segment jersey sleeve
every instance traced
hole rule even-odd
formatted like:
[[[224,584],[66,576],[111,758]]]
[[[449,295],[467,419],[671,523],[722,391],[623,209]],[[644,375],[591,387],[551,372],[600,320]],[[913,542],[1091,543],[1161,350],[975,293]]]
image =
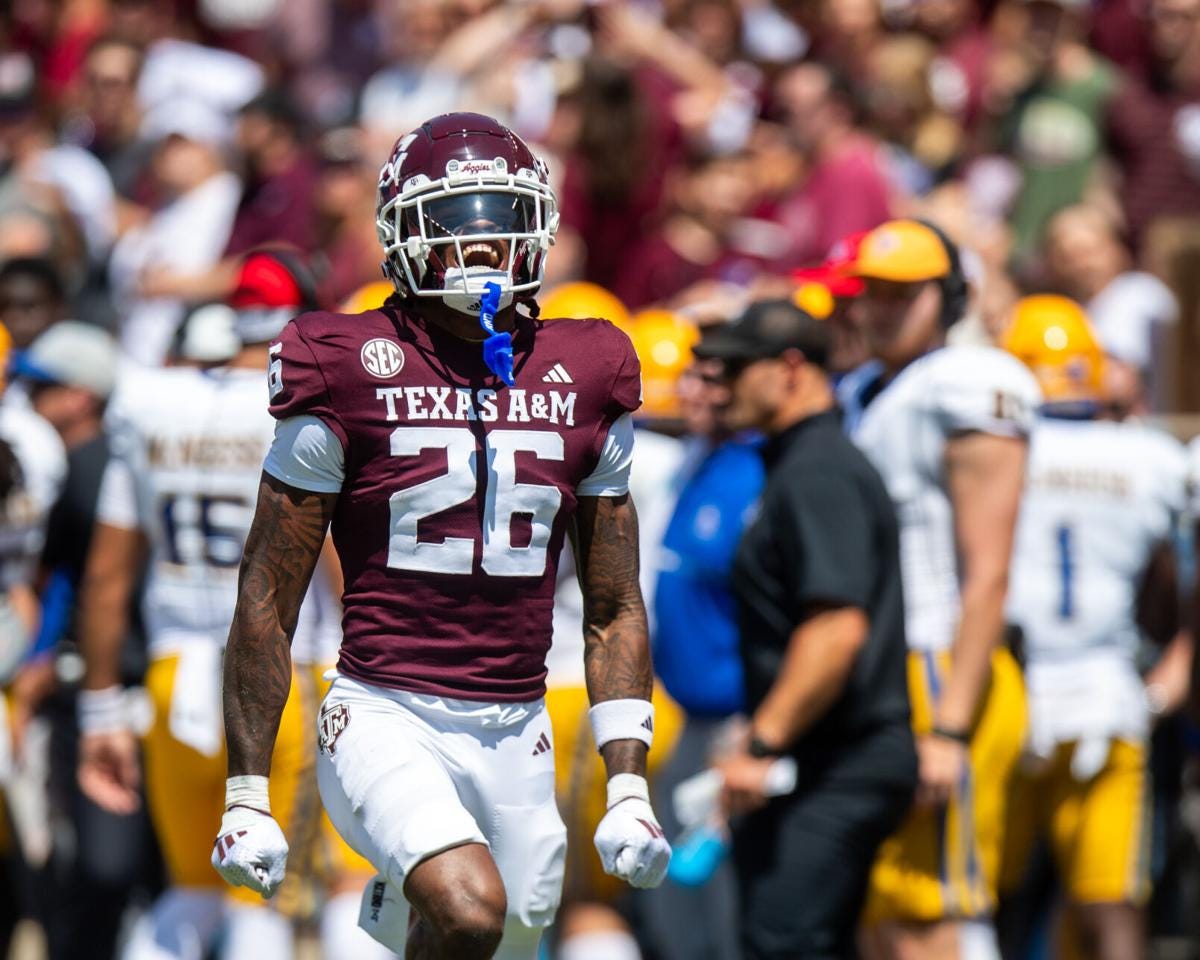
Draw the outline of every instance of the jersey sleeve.
[[[323,420],[310,414],[285,418],[277,423],[272,444],[265,459],[264,471],[292,487],[318,493],[335,493],[340,491],[345,478],[344,451],[340,441]]]
[[[137,487],[136,472],[128,459],[114,455],[109,459],[102,476],[96,507],[96,521],[112,527],[129,530],[145,529]]]
[[[640,407],[642,402],[642,388],[640,363],[631,341],[622,331],[614,330],[623,347],[623,353],[611,389],[611,398],[614,420],[624,413],[632,413]]]
[[[1188,502],[1188,512],[1194,518],[1200,521],[1200,435],[1192,440],[1187,449],[1188,459],[1188,466],[1186,478],[1186,487]]]
[[[302,332],[298,322],[302,317],[289,322],[280,336],[270,347],[269,381],[270,413],[278,420],[305,415],[314,417],[322,421],[338,439],[344,450],[349,447],[347,431],[331,400],[324,373],[311,345]]]
[[[628,492],[630,472],[634,447],[634,432],[631,415],[627,413],[619,417],[610,427],[601,452],[599,462],[591,474],[578,484],[575,492],[580,496],[619,496]]]
[[[951,350],[942,358],[945,368],[936,382],[932,399],[944,431],[948,436],[971,432],[979,432],[998,436],[1026,438],[1030,435],[1041,399],[1040,389],[1031,373],[1016,359],[998,350],[962,350],[963,356],[955,356]]]
[[[1153,473],[1159,502],[1167,519],[1168,529],[1163,532],[1164,537],[1175,529],[1183,516],[1194,512],[1196,496],[1194,490],[1194,459],[1190,462],[1187,450],[1171,436],[1164,434],[1154,436],[1156,449],[1154,457],[1147,457],[1154,464]]]

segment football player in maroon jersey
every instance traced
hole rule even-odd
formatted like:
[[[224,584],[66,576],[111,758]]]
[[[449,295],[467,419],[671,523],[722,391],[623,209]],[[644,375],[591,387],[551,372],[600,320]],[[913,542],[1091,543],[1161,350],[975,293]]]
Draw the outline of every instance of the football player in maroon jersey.
[[[648,801],[644,767],[653,732],[652,677],[644,608],[638,584],[637,519],[626,488],[633,441],[630,414],[640,403],[639,364],[627,336],[600,320],[539,321],[534,301],[559,216],[544,166],[512,132],[487,116],[452,114],[433,119],[398,141],[380,176],[376,225],[396,294],[380,309],[356,315],[309,313],[293,319],[272,349],[271,410],[278,422],[244,556],[238,605],[225,660],[225,717],[229,756],[226,812],[212,860],[227,880],[271,894],[282,878],[288,846],[266,803],[271,747],[290,680],[289,635],[329,524],[345,575],[343,641],[335,680],[320,712],[318,774],[323,800],[338,831],[380,872],[364,893],[360,922],[377,940],[411,958],[532,960],[560,897],[566,834],[555,806],[550,724],[542,701],[557,559],[565,535],[575,540],[585,598],[585,661],[593,730],[608,771],[608,812],[594,836],[604,868],[638,887],[661,883],[671,853]]]

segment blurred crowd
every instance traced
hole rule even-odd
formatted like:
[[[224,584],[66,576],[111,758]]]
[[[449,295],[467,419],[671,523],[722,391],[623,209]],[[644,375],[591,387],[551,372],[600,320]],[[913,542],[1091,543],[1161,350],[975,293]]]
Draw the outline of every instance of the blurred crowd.
[[[837,239],[897,215],[928,214],[968,248],[976,333],[994,333],[1022,288],[1055,289],[1086,303],[1110,350],[1145,379],[1155,409],[1194,409],[1200,394],[1184,375],[1194,355],[1196,217],[1200,212],[1200,37],[1194,0],[1011,0],[619,0],[343,0],[244,3],[130,0],[30,0],[7,9],[0,73],[0,147],[5,161],[0,220],[4,315],[20,347],[28,344],[35,322],[13,311],[26,301],[113,329],[129,358],[156,365],[170,354],[187,313],[229,289],[231,259],[262,243],[286,242],[317,258],[323,300],[336,303],[379,275],[372,213],[376,172],[398,134],[449,108],[474,110],[500,118],[546,155],[561,204],[562,224],[548,282],[583,278],[609,289],[633,310],[658,303],[699,316],[724,309],[750,286],[822,258]]]
[[[970,296],[951,343],[994,343],[1023,294],[1054,291],[1084,306],[1108,356],[1105,396],[1122,418],[1200,412],[1200,29],[1200,0],[15,0],[0,7],[0,317],[17,363],[32,350],[37,387],[12,379],[57,433],[66,457],[34,512],[56,510],[41,560],[9,584],[3,615],[19,619],[37,644],[4,652],[20,774],[8,800],[23,862],[0,911],[43,921],[54,957],[79,959],[79,941],[116,942],[125,904],[150,898],[159,883],[153,843],[105,833],[117,854],[92,844],[90,874],[77,866],[87,820],[74,785],[72,593],[81,576],[103,460],[105,403],[140,366],[223,363],[240,350],[229,301],[247,252],[282,248],[302,256],[311,282],[298,303],[365,310],[383,302],[375,213],[377,174],[397,138],[433,114],[468,109],[500,118],[546,158],[562,216],[542,304],[546,316],[599,315],[626,325],[644,362],[647,417],[671,424],[672,443],[641,452],[645,539],[679,541],[671,478],[686,474],[697,441],[713,428],[687,364],[697,329],[730,320],[757,298],[789,295],[814,317],[833,320],[830,368],[849,372],[868,357],[861,333],[844,313],[847,292],[823,264],[851,255],[837,246],[895,217],[925,217],[959,244]],[[1181,805],[1183,754],[1196,745],[1194,728],[1161,727],[1158,831],[1151,931],[1164,937],[1186,934],[1187,899],[1200,882],[1194,849],[1181,841],[1197,800]],[[648,957],[685,932],[653,930],[663,911],[685,909],[667,899],[632,920]],[[752,501],[761,482],[755,455],[733,452],[740,507]],[[739,696],[687,710],[693,724],[735,712]],[[741,529],[705,515],[731,552]],[[143,666],[132,643],[122,671],[135,684]],[[686,758],[676,780],[704,765]],[[607,926],[583,910],[583,928]]]

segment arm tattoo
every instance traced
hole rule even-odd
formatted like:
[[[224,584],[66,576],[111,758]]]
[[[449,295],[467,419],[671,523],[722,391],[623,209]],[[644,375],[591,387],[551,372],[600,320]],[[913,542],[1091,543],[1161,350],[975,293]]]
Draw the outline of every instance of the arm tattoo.
[[[585,675],[591,703],[623,698],[651,699],[653,678],[646,615],[638,578],[639,568],[637,515],[631,498],[627,494],[620,497],[581,497],[576,517],[576,529],[580,575],[584,599]],[[640,741],[622,740],[608,743],[602,751],[610,776],[620,772],[644,773],[646,748]]]
[[[292,679],[290,644],[301,603],[323,545],[337,495],[313,493],[294,489],[264,472],[261,480],[255,516],[247,540],[239,577],[238,599],[226,650],[224,666],[224,718],[227,742],[229,775],[268,775],[275,738]]]

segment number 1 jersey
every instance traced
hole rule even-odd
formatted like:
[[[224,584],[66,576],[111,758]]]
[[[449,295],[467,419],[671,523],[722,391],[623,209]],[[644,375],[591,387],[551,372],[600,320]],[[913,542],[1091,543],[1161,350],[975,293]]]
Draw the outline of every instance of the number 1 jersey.
[[[345,577],[341,673],[366,682],[438,696],[493,702],[531,701],[545,693],[545,657],[550,645],[556,565],[577,496],[623,493],[594,482],[615,424],[640,405],[640,369],[627,335],[603,320],[518,320],[513,335],[515,387],[506,387],[484,364],[481,343],[464,341],[401,311],[386,308],[357,315],[311,313],[295,318],[272,347],[271,413],[286,424],[314,417],[335,440],[341,460],[339,482],[327,489],[340,491],[331,528]],[[265,469],[292,485],[307,486],[269,459]]]
[[[1106,650],[1132,659],[1139,643],[1136,616],[1137,593],[1155,545],[1171,541],[1175,524],[1186,505],[1187,461],[1184,448],[1169,435],[1137,423],[1041,419],[1034,430],[1028,469],[1028,486],[1022,505],[1010,577],[1008,617],[1023,628],[1029,662],[1070,660],[1083,653]]]

